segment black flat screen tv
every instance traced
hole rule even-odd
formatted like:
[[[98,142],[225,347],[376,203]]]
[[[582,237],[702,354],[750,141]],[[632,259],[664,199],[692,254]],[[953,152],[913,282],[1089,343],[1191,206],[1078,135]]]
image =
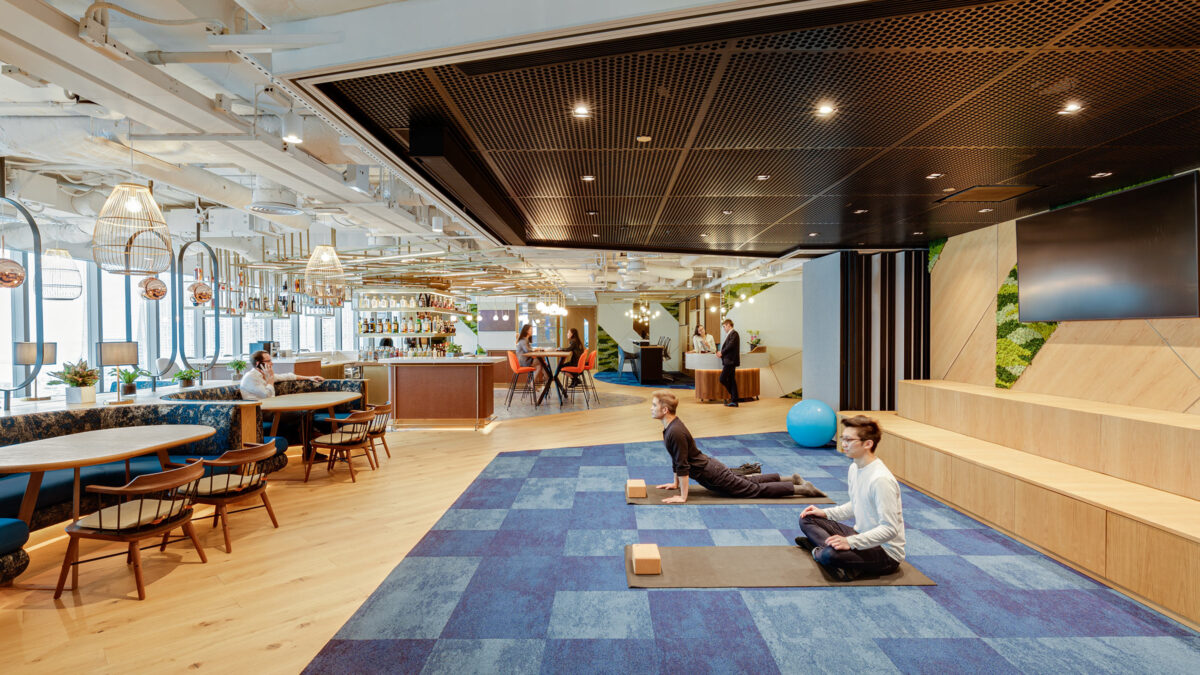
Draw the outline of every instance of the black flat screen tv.
[[[1197,172],[1016,221],[1019,289],[1019,317],[1022,322],[1183,317],[1200,317],[1200,234],[1198,230]]]

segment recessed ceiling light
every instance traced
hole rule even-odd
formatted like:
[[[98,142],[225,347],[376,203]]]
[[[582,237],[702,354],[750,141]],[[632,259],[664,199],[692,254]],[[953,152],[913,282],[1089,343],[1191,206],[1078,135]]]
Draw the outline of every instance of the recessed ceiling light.
[[[731,210],[723,210],[722,213],[724,215],[732,215],[733,211]]]
[[[836,111],[833,105],[826,103],[818,105],[815,113],[819,116],[827,116],[831,115]]]
[[[815,232],[813,232],[808,234],[809,237],[815,237],[819,236],[819,233]]]
[[[595,177],[592,175],[583,175],[580,179],[586,182],[590,182],[595,180]]]
[[[577,118],[589,118],[591,115],[591,111],[586,105],[580,105],[575,107],[572,111],[572,115]]]
[[[589,216],[594,216],[598,215],[598,211],[594,210],[588,210],[584,213]]]
[[[601,236],[597,233],[592,233],[592,235],[590,235],[594,238],[598,238]]]
[[[1094,179],[1103,178],[1113,175],[1112,172],[1098,172],[1089,176]]]
[[[913,235],[922,235],[925,233],[922,231],[915,231],[914,230]]]
[[[709,235],[706,233],[702,233],[701,232],[700,237],[706,237]]]
[[[941,173],[932,173],[924,177],[928,180],[938,179],[939,178],[944,177],[945,174]]]
[[[977,211],[980,213],[989,213],[993,211],[993,209],[991,208],[982,208]]]
[[[863,246],[865,245],[865,242],[858,242],[858,244],[856,245]]]
[[[1073,114],[1083,109],[1081,104],[1077,102],[1068,102],[1061,110],[1057,111],[1057,114],[1064,115],[1068,115]]]
[[[637,142],[646,143],[651,141],[653,137],[646,135],[640,135],[636,137]]]
[[[868,209],[858,209],[854,211],[853,212],[853,213],[859,215],[863,214],[868,213]]]
[[[763,174],[755,176],[756,180],[763,181],[770,179],[770,175]]]
[[[947,193],[953,192],[957,189],[952,187],[948,187],[943,189],[942,192]]]

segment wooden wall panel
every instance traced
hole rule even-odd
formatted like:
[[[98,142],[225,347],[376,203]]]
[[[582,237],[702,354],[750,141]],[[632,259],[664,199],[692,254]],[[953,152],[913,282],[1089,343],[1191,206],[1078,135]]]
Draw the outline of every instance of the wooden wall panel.
[[[1200,544],[1182,538],[1155,528],[1110,512],[1107,516],[1107,529],[1106,576],[1116,583],[1168,609],[1194,620],[1200,620],[1200,554]]]
[[[957,458],[951,458],[951,484],[950,499],[963,508],[1007,530],[1013,530],[1015,515],[1015,479],[1011,477]]]
[[[996,345],[996,300],[994,296],[985,314],[980,316],[977,324],[944,376],[946,380],[989,386],[994,386],[996,375],[995,361]]]
[[[1145,320],[1065,322],[1060,325],[1013,387],[1015,391],[1036,392],[1181,412],[1200,396],[1200,380]]]
[[[896,413],[901,417],[917,421],[925,419],[927,388],[913,381],[899,381],[897,385],[897,400]]]
[[[1107,416],[1101,420],[1100,472],[1194,499],[1200,499],[1200,428],[1192,429],[1156,424],[1150,421],[1133,420]],[[1200,513],[1200,502],[1196,507]]]
[[[909,443],[905,448],[907,480],[916,486],[940,498],[949,499],[952,477],[951,458],[945,454],[916,443]],[[890,436],[889,441],[895,438]]]
[[[882,438],[876,453],[878,458],[883,461],[892,474],[899,479],[906,479],[906,467],[907,449],[910,444],[907,440],[891,435],[885,435],[886,443]]]
[[[944,378],[983,315],[994,300],[998,286],[993,282],[997,253],[995,228],[985,228],[950,238],[936,263],[931,275],[930,354],[930,378],[937,379]]]
[[[1200,318],[1188,319],[1155,319],[1148,321],[1152,327],[1194,373],[1200,374]]]
[[[1099,575],[1105,575],[1106,510],[1102,509],[1022,481],[1015,481],[1015,512],[1014,533],[1041,547]]]
[[[1016,221],[1012,220],[995,226],[997,241],[997,252],[995,286],[997,291],[1017,262],[1016,235]]]

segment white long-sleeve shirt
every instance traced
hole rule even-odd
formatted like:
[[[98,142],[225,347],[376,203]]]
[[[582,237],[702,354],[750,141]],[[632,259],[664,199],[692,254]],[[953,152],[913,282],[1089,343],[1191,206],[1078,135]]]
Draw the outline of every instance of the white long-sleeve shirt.
[[[899,563],[905,559],[905,536],[899,485],[894,476],[881,460],[876,459],[860,470],[857,464],[851,464],[848,473],[849,502],[825,510],[827,518],[838,521],[845,520],[852,515],[855,519],[855,527],[859,534],[848,537],[847,541],[852,549],[865,549],[880,545],[888,555]]]
[[[240,388],[243,399],[250,400],[260,400],[275,396],[274,383],[268,383],[263,372],[256,368],[252,368],[241,377]],[[296,380],[297,376],[293,373],[277,373],[273,376],[275,381]]]

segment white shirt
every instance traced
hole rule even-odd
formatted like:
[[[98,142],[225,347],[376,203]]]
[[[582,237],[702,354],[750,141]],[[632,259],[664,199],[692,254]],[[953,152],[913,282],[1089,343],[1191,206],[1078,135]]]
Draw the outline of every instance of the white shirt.
[[[714,339],[711,335],[707,334],[703,336],[693,335],[692,339],[693,345],[693,351],[701,353],[712,353],[716,351]]]
[[[848,472],[849,502],[825,510],[828,519],[842,521],[853,515],[858,534],[846,538],[852,549],[865,549],[880,545],[888,555],[899,563],[905,559],[905,536],[899,485],[894,476],[881,460],[876,459],[860,470],[857,464],[851,464]]]
[[[242,378],[240,382],[240,388],[243,399],[250,400],[260,400],[275,396],[274,384],[267,382],[265,374],[259,368],[251,368]],[[273,376],[275,381],[296,380],[297,376],[293,373],[277,373]]]

